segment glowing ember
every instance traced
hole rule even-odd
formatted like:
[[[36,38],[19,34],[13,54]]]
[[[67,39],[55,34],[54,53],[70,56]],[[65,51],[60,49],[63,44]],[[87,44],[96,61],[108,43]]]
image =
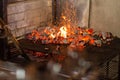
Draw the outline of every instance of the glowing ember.
[[[61,17],[65,20],[66,20],[66,17],[64,16]]]
[[[28,35],[28,39],[35,41],[39,40],[42,41],[42,44],[50,44],[48,43],[57,44],[70,44],[76,46],[85,46],[85,44],[88,44],[97,46],[101,46],[103,44],[110,44],[110,41],[113,40],[113,37],[111,33],[107,32],[94,32],[93,29],[83,28],[77,27],[73,29],[74,28],[68,28],[64,26],[61,27],[59,28],[60,27],[56,28],[52,28],[48,27],[46,28],[42,31],[38,32],[37,30],[33,30],[31,34]]]
[[[53,38],[54,40],[55,36],[54,34],[50,34],[50,38]]]

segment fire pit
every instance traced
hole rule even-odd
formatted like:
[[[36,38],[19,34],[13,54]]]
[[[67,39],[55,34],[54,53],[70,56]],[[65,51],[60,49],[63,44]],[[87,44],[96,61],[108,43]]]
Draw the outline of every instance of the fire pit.
[[[78,46],[74,45],[76,46],[71,46],[71,44],[55,44],[51,43],[47,44],[42,44],[41,41],[37,41],[35,42],[31,40],[26,39],[22,39],[19,41],[23,49],[29,52],[30,51],[32,51],[32,55],[33,55],[39,58],[45,56],[56,54],[57,55],[63,55],[64,58],[65,58],[64,56],[68,54],[67,53],[69,49],[70,48],[74,49],[81,53],[85,51],[87,51],[87,55],[92,56],[90,57],[95,56],[97,57],[98,56],[93,53],[97,53],[96,54],[98,53],[105,54],[109,56],[108,54],[112,54],[112,51],[115,56],[113,49],[115,48],[119,48],[118,47],[117,43],[119,43],[119,39],[118,38],[114,38],[109,45],[104,44],[100,47],[92,45],[87,45],[89,44],[84,45],[84,47],[80,45],[81,46]],[[103,56],[105,57],[104,54]]]
[[[93,29],[89,28],[72,27],[69,27],[63,26],[61,27],[47,27],[43,30],[41,31],[33,30],[31,34],[26,35],[25,40],[23,39],[20,44],[21,44],[25,45],[22,47],[24,48],[34,51],[34,53],[33,54],[37,56],[42,56],[45,54],[43,53],[51,54],[56,53],[54,54],[59,54],[64,53],[60,51],[62,51],[62,50],[66,53],[64,50],[65,48],[67,52],[67,46],[74,48],[78,48],[76,49],[83,50],[88,46],[102,47],[102,46],[106,45],[106,46],[111,44],[111,40],[112,41],[114,37],[113,36],[110,32],[95,32]],[[27,48],[26,47],[27,45]]]
[[[37,30],[35,30],[31,33],[27,35],[26,35],[25,39],[20,40],[20,43],[22,47],[30,57],[32,59],[37,62],[47,62],[48,65],[51,60],[61,65],[63,65],[59,75],[62,76],[66,77],[71,78],[70,75],[74,76],[71,74],[77,66],[79,62],[82,59],[89,62],[95,66],[100,67],[105,63],[109,62],[112,59],[119,54],[119,51],[118,44],[120,41],[120,39],[116,37],[115,37],[109,32],[97,32],[90,28],[79,28],[81,27],[68,28],[63,26],[61,27],[48,27],[41,31]],[[88,68],[85,69],[85,70],[86,71]],[[73,66],[75,65],[76,67]],[[86,67],[88,66],[83,66]],[[54,65],[53,63],[52,65]],[[108,72],[107,70],[106,72]],[[64,74],[61,74],[62,73]]]
[[[71,71],[72,73],[76,67],[78,67],[79,60],[80,62],[84,62],[84,60],[88,62],[89,62],[95,66],[100,67],[98,68],[102,67],[103,64],[107,62],[110,62],[115,56],[119,55],[119,50],[120,50],[119,46],[120,40],[119,38],[114,37],[112,41],[111,41],[109,45],[107,45],[105,44],[100,47],[92,45],[86,45],[83,49],[82,47],[82,50],[80,46],[74,47],[69,44],[55,44],[51,43],[47,44],[42,44],[41,42],[37,41],[36,40],[36,44],[34,41],[26,39],[23,39],[19,41],[23,49],[25,50],[27,55],[36,62],[37,62],[37,64],[38,65],[39,65],[38,63],[40,63],[46,62],[46,64],[52,63],[50,62],[53,61],[57,63],[51,65],[59,64],[59,68],[61,65],[62,69],[60,70],[60,74],[58,73],[57,75],[67,78],[71,78],[71,76],[73,76],[74,72],[72,75]],[[85,67],[84,65],[85,71],[89,69],[87,68],[89,64],[85,64],[87,65]],[[82,63],[81,64],[82,66]]]
[[[53,57],[54,59],[55,57],[60,61],[59,59],[64,60],[67,54],[68,48],[69,47],[74,48],[72,49],[77,49],[79,51],[86,51],[86,48],[90,47],[88,46],[93,46],[93,48],[96,47],[95,51],[96,49],[97,51],[97,46],[99,50],[100,49],[102,48],[104,53],[106,52],[104,51],[103,47],[106,48],[107,46],[110,47],[111,45],[111,43],[113,39],[114,38],[112,34],[108,32],[96,32],[92,29],[86,28],[79,28],[81,27],[73,28],[69,28],[62,26],[62,27],[58,28],[60,27],[53,27],[55,28],[48,27],[41,31],[33,30],[31,34],[26,35],[25,39],[20,40],[20,44],[22,45],[23,49],[26,49],[26,51],[29,51],[25,53],[29,53],[29,52],[33,55],[38,58],[38,61],[40,57],[48,57],[49,55]],[[57,55],[57,57],[55,56],[54,58],[54,55]],[[88,51],[88,53],[90,52],[92,51]],[[106,47],[104,47],[105,45]],[[31,52],[32,50],[32,54]],[[94,50],[93,52],[95,52]],[[99,54],[99,51],[98,52]],[[90,54],[91,56],[91,53]]]

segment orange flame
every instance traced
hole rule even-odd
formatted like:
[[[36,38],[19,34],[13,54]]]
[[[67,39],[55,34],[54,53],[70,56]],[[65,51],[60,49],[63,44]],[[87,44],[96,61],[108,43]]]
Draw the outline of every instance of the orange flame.
[[[53,40],[56,36],[54,34],[50,34],[50,38],[53,38]]]
[[[63,19],[66,20],[66,16],[62,16]]]
[[[60,36],[64,38],[67,38],[67,28],[64,26],[63,25],[60,29]]]

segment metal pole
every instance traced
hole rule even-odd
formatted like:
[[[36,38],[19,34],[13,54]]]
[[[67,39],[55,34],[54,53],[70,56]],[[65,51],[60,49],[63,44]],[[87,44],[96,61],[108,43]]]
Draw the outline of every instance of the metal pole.
[[[106,65],[106,77],[109,78],[109,60]]]
[[[119,52],[118,57],[119,57],[118,64],[118,80],[120,80],[120,54]]]
[[[54,26],[56,24],[57,16],[57,0],[52,0],[52,10],[53,22]]]
[[[89,8],[88,21],[88,28],[90,28],[91,15],[92,5],[92,0],[89,0]]]
[[[3,20],[5,21],[6,24],[7,22],[7,10],[8,0],[2,0],[3,4],[2,2],[3,6],[2,8],[3,10],[3,14],[2,12],[3,16]]]

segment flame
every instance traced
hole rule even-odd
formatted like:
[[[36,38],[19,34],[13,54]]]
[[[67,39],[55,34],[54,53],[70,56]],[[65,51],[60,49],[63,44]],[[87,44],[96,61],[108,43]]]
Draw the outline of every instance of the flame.
[[[53,38],[53,40],[56,36],[54,34],[50,34],[50,38]]]
[[[64,26],[63,25],[60,29],[60,36],[64,38],[67,38],[67,28]]]
[[[66,16],[62,16],[63,19],[66,20]]]
[[[86,30],[88,33],[89,34],[93,34],[94,31],[91,27],[90,29],[86,29]]]

